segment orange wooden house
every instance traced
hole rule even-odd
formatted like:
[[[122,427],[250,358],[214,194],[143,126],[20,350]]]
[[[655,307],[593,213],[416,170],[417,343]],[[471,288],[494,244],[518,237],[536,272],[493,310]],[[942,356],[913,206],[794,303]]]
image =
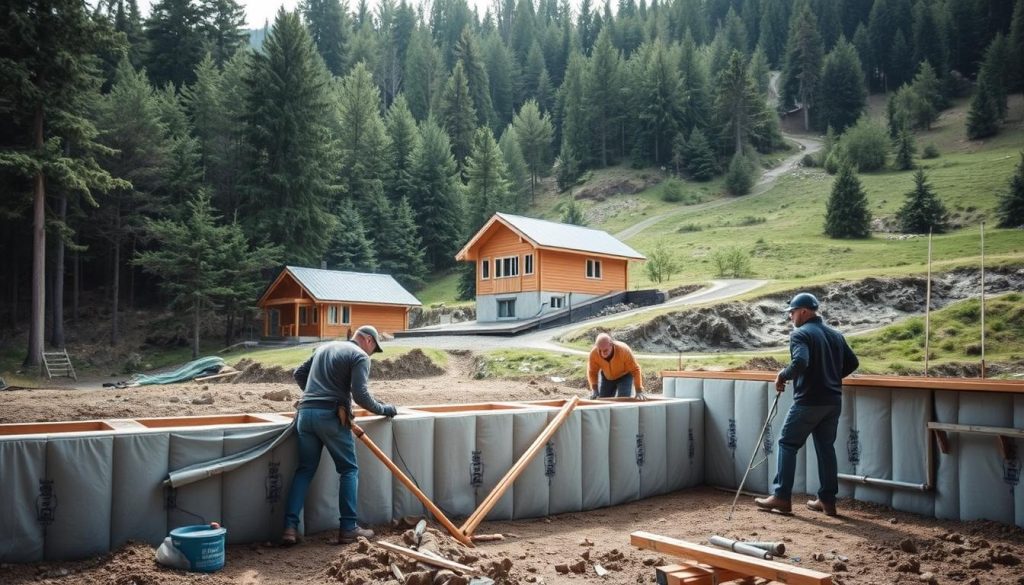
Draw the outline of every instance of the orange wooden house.
[[[528,319],[598,297],[628,290],[628,262],[645,260],[644,256],[604,231],[578,226],[501,213],[496,213],[455,256],[457,260],[474,262],[476,266],[477,322]]]
[[[260,298],[258,304],[264,314],[263,336],[307,341],[331,338],[348,338],[354,330],[363,325],[373,325],[382,333],[392,334],[408,328],[410,308],[421,305],[418,299],[405,289],[391,275],[338,271],[286,266]]]

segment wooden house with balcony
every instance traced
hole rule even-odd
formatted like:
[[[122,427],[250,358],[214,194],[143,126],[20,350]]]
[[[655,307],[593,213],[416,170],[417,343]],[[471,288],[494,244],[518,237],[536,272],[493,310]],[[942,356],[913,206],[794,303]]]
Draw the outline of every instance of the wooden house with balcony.
[[[456,260],[472,262],[476,265],[477,322],[530,319],[599,297],[628,290],[628,263],[645,260],[644,256],[606,232],[585,227],[501,213],[496,213],[469,241],[456,255]]]
[[[348,338],[361,325],[372,325],[385,334],[406,330],[409,323],[409,309],[421,305],[420,301],[403,287],[391,275],[351,272],[286,266],[260,297],[257,305],[263,310],[263,337],[293,341],[311,341],[335,338]]]

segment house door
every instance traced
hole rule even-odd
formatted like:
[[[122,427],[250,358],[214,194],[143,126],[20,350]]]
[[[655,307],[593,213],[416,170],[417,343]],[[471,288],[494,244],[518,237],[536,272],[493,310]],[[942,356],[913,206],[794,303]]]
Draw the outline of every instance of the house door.
[[[269,321],[268,332],[270,336],[277,336],[281,335],[280,328],[280,311],[277,309],[268,309],[268,317]]]

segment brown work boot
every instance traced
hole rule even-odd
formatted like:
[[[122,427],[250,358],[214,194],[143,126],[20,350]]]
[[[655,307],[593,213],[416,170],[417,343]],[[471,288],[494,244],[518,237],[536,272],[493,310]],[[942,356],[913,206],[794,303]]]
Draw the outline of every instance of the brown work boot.
[[[824,513],[828,516],[837,516],[836,504],[823,501],[819,499],[815,499],[807,501],[806,506],[810,510]]]
[[[339,530],[338,537],[338,544],[346,544],[355,543],[359,536],[368,539],[375,537],[372,530],[363,528],[357,526],[351,530]]]
[[[792,513],[791,500],[786,500],[772,495],[766,498],[755,498],[755,503],[760,509],[768,511],[777,511],[786,514]]]
[[[292,527],[287,527],[284,531],[281,538],[281,546],[292,546],[298,543],[298,534],[297,529]]]

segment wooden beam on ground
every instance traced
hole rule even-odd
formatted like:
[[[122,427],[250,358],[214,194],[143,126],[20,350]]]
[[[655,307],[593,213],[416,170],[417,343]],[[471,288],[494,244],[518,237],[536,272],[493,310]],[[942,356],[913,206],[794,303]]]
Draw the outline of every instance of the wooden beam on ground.
[[[423,563],[448,569],[462,573],[472,575],[478,575],[482,572],[470,566],[461,564],[450,560],[433,556],[384,541],[377,541],[375,544],[385,549],[411,558]]]
[[[714,567],[739,573],[745,576],[754,576],[793,585],[831,585],[832,577],[828,574],[797,567],[778,562],[758,559],[752,557],[659,535],[643,531],[632,532],[630,539],[633,546],[643,549],[651,550],[697,561]]]
[[[225,372],[207,376],[195,378],[192,380],[196,382],[201,382],[211,380],[240,375],[243,371],[235,370],[236,371]]]

